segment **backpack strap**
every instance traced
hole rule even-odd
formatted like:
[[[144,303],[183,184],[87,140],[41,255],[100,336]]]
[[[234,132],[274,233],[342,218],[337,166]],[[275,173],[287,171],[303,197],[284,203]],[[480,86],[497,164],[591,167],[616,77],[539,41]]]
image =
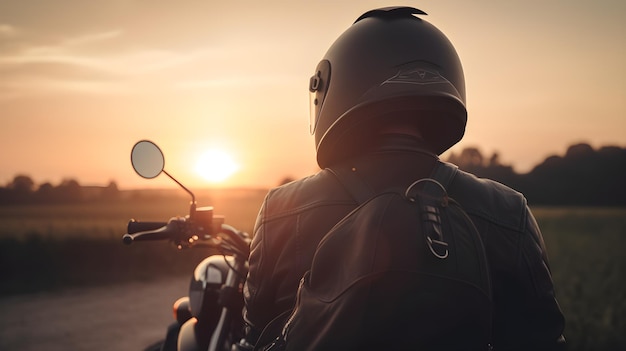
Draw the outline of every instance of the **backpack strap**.
[[[404,196],[410,201],[418,203],[421,208],[421,212],[424,234],[431,252],[436,257],[440,259],[446,259],[449,253],[448,248],[448,238],[444,238],[444,233],[442,229],[441,206],[447,206],[449,199],[447,192],[447,188],[455,176],[458,170],[456,166],[445,162],[437,161],[431,173],[430,177],[419,179],[414,182],[406,188]]]
[[[446,162],[439,161],[435,167],[431,176],[431,178],[440,183],[445,189],[446,193],[449,186],[458,172],[458,168],[456,165]],[[462,212],[477,235],[482,247],[483,252],[485,255],[485,260],[487,260],[486,253],[479,233],[473,223],[471,219],[461,207]],[[489,331],[489,343],[485,347],[486,351],[493,351],[493,331],[491,327]],[[492,298],[493,290],[490,291],[489,299],[493,302]],[[425,188],[436,185],[427,184]],[[461,206],[453,200],[451,200],[459,206]],[[489,283],[490,289],[492,289],[490,281]],[[431,245],[431,251],[433,248]]]

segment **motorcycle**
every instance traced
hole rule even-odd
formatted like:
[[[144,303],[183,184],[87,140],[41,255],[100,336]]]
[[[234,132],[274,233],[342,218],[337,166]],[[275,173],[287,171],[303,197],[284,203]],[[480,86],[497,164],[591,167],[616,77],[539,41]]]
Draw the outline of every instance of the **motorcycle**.
[[[131,152],[131,162],[136,173],[145,179],[151,179],[163,174],[169,177],[191,196],[189,215],[182,217],[174,217],[165,222],[143,222],[132,220],[128,223],[128,232],[123,235],[123,243],[129,245],[136,242],[160,240],[172,242],[179,249],[202,248],[217,253],[209,256],[199,263],[192,274],[188,296],[179,298],[173,305],[175,320],[168,328],[164,340],[146,349],[151,351],[242,350],[253,348],[243,340],[244,333],[242,313],[243,303],[242,289],[247,274],[250,239],[249,234],[224,223],[224,217],[215,215],[213,207],[197,207],[194,194],[164,169],[164,157],[159,147],[151,141],[143,140],[135,144]]]

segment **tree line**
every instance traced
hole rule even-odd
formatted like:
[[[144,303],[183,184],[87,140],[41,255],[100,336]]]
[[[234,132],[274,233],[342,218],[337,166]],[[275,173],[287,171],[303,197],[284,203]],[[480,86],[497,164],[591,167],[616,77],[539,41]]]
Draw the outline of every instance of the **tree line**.
[[[65,179],[55,186],[48,181],[37,186],[31,177],[27,175],[20,174],[16,176],[4,187],[0,187],[0,205],[35,204],[49,204],[72,203],[91,201],[107,201],[119,199],[120,192],[116,183],[112,181],[106,186],[82,186],[76,179]]]
[[[550,156],[527,173],[523,174],[516,173],[510,165],[501,164],[497,152],[489,157],[483,157],[479,150],[475,148],[466,148],[458,154],[451,154],[447,161],[457,164],[459,168],[470,172],[478,176],[493,179],[524,193],[530,205],[581,206],[626,206],[626,149],[615,146],[607,146],[596,149],[585,143],[581,143],[569,146],[564,156]]]
[[[596,150],[588,144],[582,143],[569,146],[564,156],[550,156],[526,174],[516,173],[511,165],[502,164],[498,152],[485,158],[478,148],[468,147],[457,153],[451,153],[446,161],[456,164],[461,169],[472,173],[480,177],[490,178],[524,193],[531,205],[580,206],[626,206],[626,149],[615,146],[605,146]],[[30,176],[18,175],[5,186],[0,188],[0,205],[30,204],[35,203],[47,204],[68,203],[91,201],[112,201],[120,198],[120,192],[114,180],[105,186],[81,186],[76,179],[67,179],[56,185],[47,182],[37,186]],[[281,183],[292,179],[285,178]]]

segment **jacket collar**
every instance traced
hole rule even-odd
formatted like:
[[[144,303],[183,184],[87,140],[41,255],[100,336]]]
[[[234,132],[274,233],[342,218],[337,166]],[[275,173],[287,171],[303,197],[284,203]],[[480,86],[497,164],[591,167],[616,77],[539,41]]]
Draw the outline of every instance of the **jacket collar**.
[[[390,133],[388,134],[381,134],[371,145],[366,151],[366,153],[387,152],[394,151],[415,152],[425,154],[437,159],[439,158],[434,152],[430,150],[424,140],[414,136],[403,134]]]

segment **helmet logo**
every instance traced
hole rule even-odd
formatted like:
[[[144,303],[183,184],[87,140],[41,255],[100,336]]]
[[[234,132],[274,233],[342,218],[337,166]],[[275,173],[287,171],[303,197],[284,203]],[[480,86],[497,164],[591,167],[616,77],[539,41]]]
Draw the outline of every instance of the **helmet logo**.
[[[411,67],[411,68],[400,69],[397,74],[383,82],[382,84],[392,83],[415,84],[436,84],[445,83],[450,84],[450,82],[442,76],[437,71],[429,70],[422,68]]]

